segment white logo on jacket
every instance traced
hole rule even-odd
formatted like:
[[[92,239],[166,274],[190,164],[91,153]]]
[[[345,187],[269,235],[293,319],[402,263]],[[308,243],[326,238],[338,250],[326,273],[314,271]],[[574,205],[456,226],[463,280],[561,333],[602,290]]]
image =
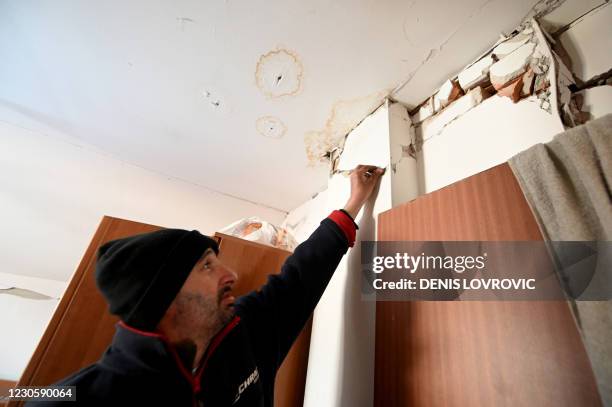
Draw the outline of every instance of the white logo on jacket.
[[[247,378],[238,388],[238,391],[233,402],[234,405],[240,398],[242,393],[252,384],[257,382],[259,378],[259,374],[257,366],[255,369]]]

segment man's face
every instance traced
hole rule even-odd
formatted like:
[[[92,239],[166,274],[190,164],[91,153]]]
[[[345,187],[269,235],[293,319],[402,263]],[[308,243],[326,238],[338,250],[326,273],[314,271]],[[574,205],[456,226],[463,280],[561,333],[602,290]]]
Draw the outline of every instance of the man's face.
[[[170,308],[175,324],[185,329],[192,329],[196,331],[206,331],[214,333],[230,321],[234,314],[234,305],[235,299],[232,293],[232,288],[237,279],[236,273],[222,264],[216,256],[212,249],[207,249],[192,269],[189,275]]]

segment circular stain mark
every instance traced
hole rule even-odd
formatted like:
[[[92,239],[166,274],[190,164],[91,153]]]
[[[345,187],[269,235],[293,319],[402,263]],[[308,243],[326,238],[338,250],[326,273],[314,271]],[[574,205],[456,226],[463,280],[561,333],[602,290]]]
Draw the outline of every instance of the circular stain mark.
[[[287,128],[285,124],[278,118],[273,116],[265,116],[257,119],[256,124],[256,128],[259,133],[264,136],[269,138],[278,139],[282,137],[286,132]]]
[[[298,56],[294,52],[284,49],[278,49],[269,52],[261,56],[257,64],[255,75],[256,83],[259,89],[270,98],[277,98],[282,96],[295,95],[300,91],[303,68]]]

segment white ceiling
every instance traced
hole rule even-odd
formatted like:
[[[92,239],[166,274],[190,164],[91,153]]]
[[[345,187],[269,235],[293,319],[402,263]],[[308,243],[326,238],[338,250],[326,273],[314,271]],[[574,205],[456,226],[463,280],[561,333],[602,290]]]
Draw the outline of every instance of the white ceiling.
[[[285,211],[293,208],[327,186],[327,164],[317,162],[317,155],[344,135],[394,89],[408,81],[394,96],[412,106],[431,94],[435,88],[486,49],[502,31],[510,32],[538,1],[534,0],[507,1],[503,0],[330,1],[146,0],[85,2],[64,0],[46,1],[0,0],[0,93],[1,121],[11,111],[102,149],[120,159],[160,173]]]

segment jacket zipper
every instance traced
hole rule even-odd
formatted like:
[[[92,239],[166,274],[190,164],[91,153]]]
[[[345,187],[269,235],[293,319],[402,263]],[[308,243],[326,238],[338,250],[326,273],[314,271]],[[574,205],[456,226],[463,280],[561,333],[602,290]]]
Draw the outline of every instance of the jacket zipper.
[[[200,387],[201,377],[207,365],[208,361],[213,353],[230,331],[240,322],[240,316],[235,316],[222,330],[213,337],[208,346],[204,354],[203,360],[200,365],[196,370],[194,375],[195,383],[194,393],[196,394],[200,392]]]

